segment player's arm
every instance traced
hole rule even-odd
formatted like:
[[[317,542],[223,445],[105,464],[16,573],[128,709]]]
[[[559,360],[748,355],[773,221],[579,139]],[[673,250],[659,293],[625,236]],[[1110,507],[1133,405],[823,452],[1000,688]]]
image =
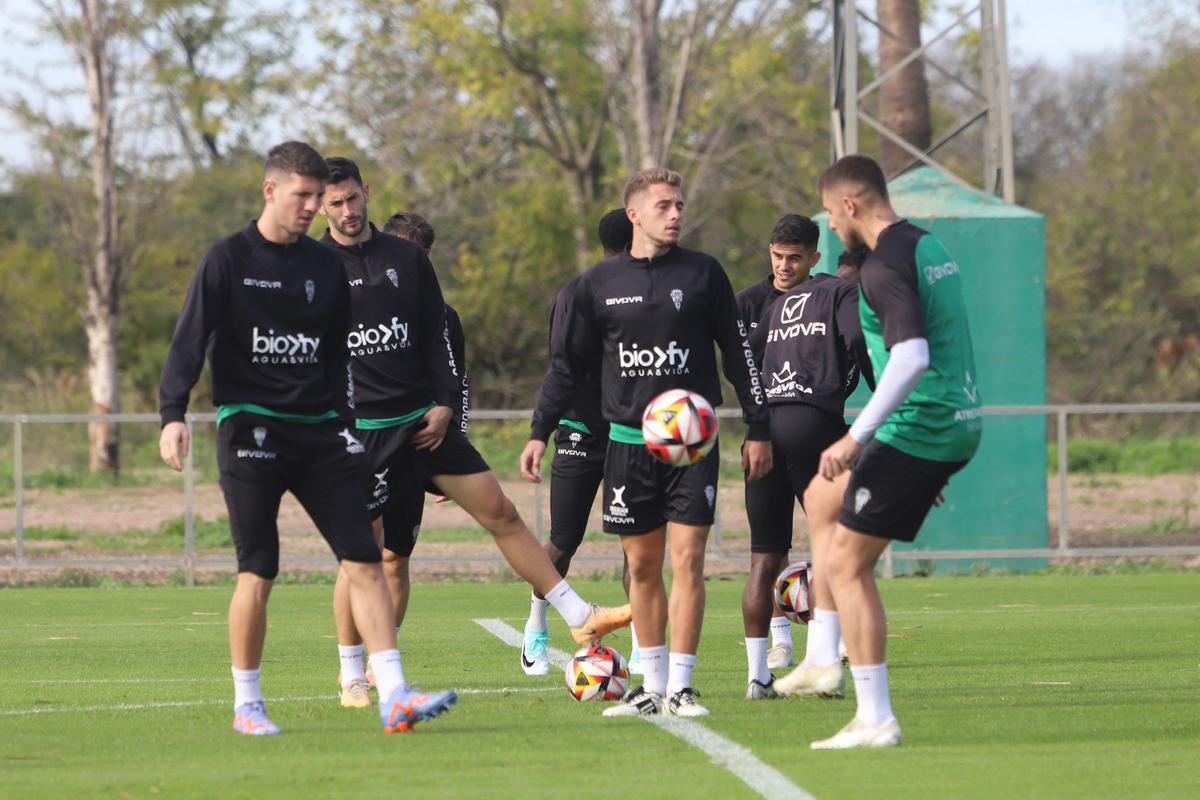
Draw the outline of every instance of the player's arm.
[[[552,308],[550,331],[550,364],[540,389],[531,424],[531,437],[521,455],[520,470],[523,478],[534,483],[540,482],[541,461],[546,449],[546,442],[562,416],[572,404],[578,387],[589,365],[601,357],[601,347],[597,326],[592,313],[590,295],[581,281],[572,292],[560,292]]]
[[[451,352],[454,358],[454,362],[460,376],[460,398],[455,407],[454,421],[464,435],[468,432],[470,405],[470,385],[465,352],[465,335],[459,315],[450,306],[446,306],[446,332]]]
[[[202,371],[209,339],[220,321],[226,292],[227,274],[221,259],[210,251],[201,261],[189,287],[172,339],[165,362],[159,388],[159,404],[162,427],[160,438],[160,454],[164,462],[178,472],[191,446],[185,421],[191,391]]]
[[[759,369],[749,343],[745,324],[739,315],[734,295],[727,276],[720,264],[715,262],[710,273],[710,295],[713,299],[712,335],[721,350],[724,373],[734,387],[741,405],[746,426],[746,441],[743,450],[743,467],[748,480],[756,480],[770,472],[772,468],[768,410],[759,377]]]
[[[446,317],[444,300],[437,277],[427,256],[419,251],[415,254],[420,282],[419,297],[421,301],[419,320],[418,342],[430,389],[436,406],[424,415],[424,426],[412,436],[413,448],[434,450],[440,446],[454,414],[454,410],[461,400],[461,383],[452,363],[453,358],[449,340],[446,334]]]
[[[881,320],[885,345],[890,355],[871,399],[843,438],[822,452],[819,469],[822,476],[831,480],[849,468],[850,464],[887,418],[898,409],[920,382],[929,366],[929,352],[924,317],[914,277],[906,277],[901,271],[878,262],[868,262],[862,273],[862,291]]]
[[[876,390],[876,380],[864,337],[862,332],[859,308],[859,289],[854,286],[848,286],[837,295],[835,313],[837,327],[844,350],[847,354],[851,363],[851,369],[856,369],[872,391]],[[852,392],[857,381],[847,380],[847,396]]]

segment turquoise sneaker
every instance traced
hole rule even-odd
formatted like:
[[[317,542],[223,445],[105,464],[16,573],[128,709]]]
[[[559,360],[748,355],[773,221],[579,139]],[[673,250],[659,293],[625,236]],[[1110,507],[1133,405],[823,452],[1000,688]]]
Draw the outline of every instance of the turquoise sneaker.
[[[521,665],[525,675],[536,676],[543,676],[549,674],[548,630],[537,631],[530,629],[527,624],[524,633],[524,642],[521,652]]]

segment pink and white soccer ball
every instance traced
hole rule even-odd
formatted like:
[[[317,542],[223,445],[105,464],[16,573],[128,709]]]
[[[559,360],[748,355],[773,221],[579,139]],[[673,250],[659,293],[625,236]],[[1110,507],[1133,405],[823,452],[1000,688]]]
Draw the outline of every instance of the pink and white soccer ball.
[[[718,430],[717,417],[712,407],[704,397],[688,390],[674,389],[658,395],[647,405],[642,418],[642,432],[646,448],[655,459],[673,466],[689,466],[696,463],[709,453],[717,440]]]
[[[568,661],[565,671],[566,687],[574,699],[581,702],[594,700],[609,701],[619,700],[628,689],[629,677],[626,661],[617,650],[599,643],[581,649]]]

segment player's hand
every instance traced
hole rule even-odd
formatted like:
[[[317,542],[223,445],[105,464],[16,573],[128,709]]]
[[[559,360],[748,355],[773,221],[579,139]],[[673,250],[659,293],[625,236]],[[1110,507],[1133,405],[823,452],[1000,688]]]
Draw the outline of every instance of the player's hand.
[[[767,475],[771,470],[773,465],[772,447],[769,441],[746,440],[742,449],[742,465],[747,481],[755,481]]]
[[[446,406],[435,406],[423,416],[425,426],[414,434],[411,439],[415,450],[435,450],[441,445],[453,415],[452,409]]]
[[[435,504],[442,504],[450,501],[449,497],[442,495],[435,495],[434,500]]]
[[[945,502],[944,488],[943,491],[940,491],[935,499],[934,498],[933,505],[935,507],[941,507]],[[947,481],[947,486],[949,485],[949,481]]]
[[[831,481],[850,468],[851,463],[862,449],[862,445],[856,442],[848,433],[821,453],[819,465],[819,474],[824,478]]]
[[[542,483],[540,473],[542,459],[546,449],[546,443],[536,439],[532,439],[526,445],[520,457],[519,465],[521,476],[530,483]]]
[[[175,471],[181,471],[183,466],[183,460],[188,454],[190,447],[190,439],[186,422],[174,421],[166,424],[162,429],[160,436],[160,455],[163,461]]]

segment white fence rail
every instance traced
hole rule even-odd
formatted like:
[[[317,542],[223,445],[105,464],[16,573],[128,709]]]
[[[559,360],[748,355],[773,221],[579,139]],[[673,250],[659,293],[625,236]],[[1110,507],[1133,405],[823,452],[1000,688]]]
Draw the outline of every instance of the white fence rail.
[[[1010,558],[1068,558],[1173,557],[1200,556],[1200,546],[1157,546],[1073,547],[1070,542],[1068,466],[1069,417],[1076,416],[1165,414],[1200,414],[1200,402],[1192,403],[1119,404],[1081,404],[994,406],[984,407],[984,414],[990,416],[1047,416],[1055,419],[1057,446],[1058,537],[1056,547],[1015,549],[888,551],[884,575],[891,576],[893,560],[940,561],[945,560]],[[105,422],[128,423],[159,423],[157,414],[0,415],[0,425],[13,425],[13,464],[15,527],[15,562],[18,567],[72,566],[93,567],[105,565],[105,559],[27,559],[25,555],[24,430],[29,425]],[[186,459],[183,470],[185,502],[185,538],[181,566],[189,586],[193,585],[197,561],[195,549],[195,472],[192,447]],[[533,412],[528,409],[508,410],[472,410],[471,420],[528,420]],[[543,492],[539,483],[534,492],[534,533],[542,540]],[[208,413],[187,415],[189,434],[194,433],[194,424],[215,422],[216,414]],[[719,409],[719,417],[738,418],[738,409]],[[713,546],[720,548],[719,518],[713,532]],[[174,563],[174,557],[164,557],[160,563]],[[137,563],[153,563],[152,559],[144,558]],[[847,410],[852,416],[858,410]]]

